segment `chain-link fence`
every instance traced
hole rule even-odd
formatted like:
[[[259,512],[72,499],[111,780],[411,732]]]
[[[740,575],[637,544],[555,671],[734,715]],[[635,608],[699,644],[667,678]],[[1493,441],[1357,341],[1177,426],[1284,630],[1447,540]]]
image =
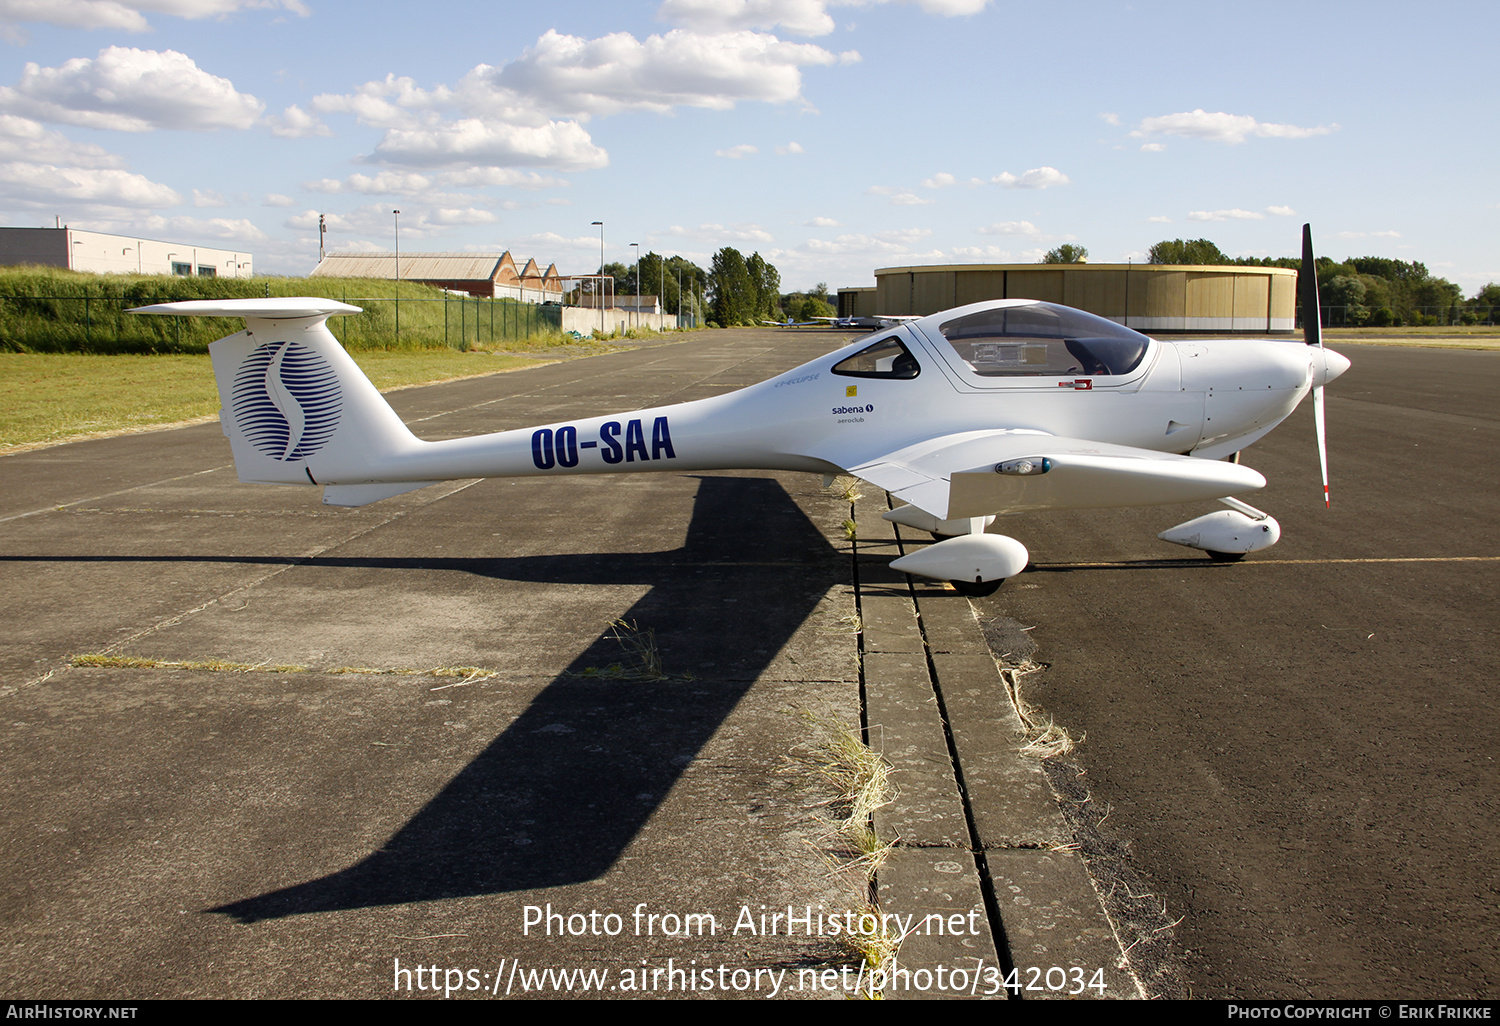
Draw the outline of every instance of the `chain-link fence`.
[[[131,353],[204,353],[211,342],[242,329],[239,318],[198,318],[139,316],[127,312],[142,302],[115,297],[93,297],[86,295],[0,296],[0,351]],[[433,298],[339,296],[339,301],[363,308],[363,314],[329,317],[328,324],[334,335],[350,350],[447,347],[461,350],[502,346],[508,342],[525,342],[538,335],[557,334],[561,329],[561,307],[455,295]]]

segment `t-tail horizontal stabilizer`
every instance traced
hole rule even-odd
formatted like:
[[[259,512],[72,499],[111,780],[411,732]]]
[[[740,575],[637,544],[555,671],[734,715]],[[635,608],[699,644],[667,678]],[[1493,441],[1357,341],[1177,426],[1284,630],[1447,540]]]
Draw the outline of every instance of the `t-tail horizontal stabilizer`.
[[[210,352],[221,401],[220,422],[230,442],[239,479],[247,482],[306,485],[340,482],[325,489],[326,504],[355,507],[428,485],[431,481],[382,482],[381,466],[420,444],[326,327],[330,315],[360,313],[360,308],[320,298],[265,298],[176,302],[137,308],[134,313],[186,316],[240,317],[245,319],[245,330],[212,343]]]

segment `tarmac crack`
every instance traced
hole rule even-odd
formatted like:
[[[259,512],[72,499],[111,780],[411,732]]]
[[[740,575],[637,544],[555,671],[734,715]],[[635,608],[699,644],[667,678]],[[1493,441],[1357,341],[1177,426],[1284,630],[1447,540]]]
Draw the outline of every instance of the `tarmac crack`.
[[[141,490],[233,468],[233,463],[218,465],[205,469],[137,485],[65,503],[32,510],[27,512],[0,517],[0,524],[45,513],[58,512],[87,503],[91,503]]]
[[[400,519],[416,509],[421,509],[478,483],[474,478],[433,496],[421,505],[395,509],[381,519],[302,556],[289,557],[285,563],[248,582],[228,590],[189,609],[157,622],[107,646],[98,655],[116,654],[123,648],[167,628],[178,625],[201,612],[226,602],[235,596],[249,593],[284,573],[298,567],[304,566],[333,550]],[[71,663],[65,659],[46,671],[15,686],[0,687],[0,698],[5,698],[45,682]],[[222,469],[216,468],[157,481],[152,484],[162,484]],[[110,494],[120,494],[152,485],[142,485]],[[78,501],[86,503],[108,495]]]

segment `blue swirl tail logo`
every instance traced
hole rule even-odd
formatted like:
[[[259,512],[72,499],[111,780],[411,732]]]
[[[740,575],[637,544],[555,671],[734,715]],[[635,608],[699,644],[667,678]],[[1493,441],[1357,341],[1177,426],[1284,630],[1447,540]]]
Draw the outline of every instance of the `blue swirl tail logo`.
[[[262,344],[239,367],[233,382],[231,407],[235,425],[260,453],[285,463],[310,457],[324,446],[338,425],[342,400],[341,389],[335,372],[318,352],[293,341]]]

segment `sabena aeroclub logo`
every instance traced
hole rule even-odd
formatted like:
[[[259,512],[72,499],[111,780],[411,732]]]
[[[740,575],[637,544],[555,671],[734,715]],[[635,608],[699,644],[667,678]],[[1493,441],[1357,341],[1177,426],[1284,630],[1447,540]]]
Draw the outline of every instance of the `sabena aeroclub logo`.
[[[262,344],[247,357],[235,374],[231,403],[235,425],[259,452],[278,461],[289,462],[306,459],[323,447],[338,425],[341,406],[341,391],[335,372],[318,352],[298,343],[285,341]]]

